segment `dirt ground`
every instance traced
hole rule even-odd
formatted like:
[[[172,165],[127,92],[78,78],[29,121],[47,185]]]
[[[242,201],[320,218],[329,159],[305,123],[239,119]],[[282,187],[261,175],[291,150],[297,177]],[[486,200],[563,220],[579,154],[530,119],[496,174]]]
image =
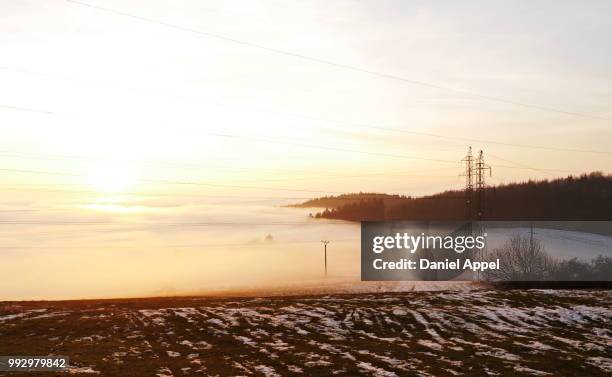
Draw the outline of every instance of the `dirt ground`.
[[[64,355],[70,358],[71,368],[64,372],[0,372],[0,376],[63,376],[70,374],[89,376],[339,376],[484,376],[548,375],[561,376],[612,376],[612,290],[508,290],[475,290],[460,292],[427,292],[343,294],[285,297],[208,298],[196,297],[42,302],[0,302],[0,355]]]

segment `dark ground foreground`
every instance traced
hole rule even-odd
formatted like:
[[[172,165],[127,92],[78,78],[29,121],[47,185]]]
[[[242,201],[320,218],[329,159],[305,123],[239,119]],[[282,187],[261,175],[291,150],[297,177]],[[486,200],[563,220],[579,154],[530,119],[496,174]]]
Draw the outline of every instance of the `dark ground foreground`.
[[[88,376],[329,376],[396,376],[499,375],[612,376],[612,291],[603,290],[575,291],[481,291],[466,292],[422,292],[263,298],[161,298],[154,299],[0,303],[0,355],[68,355],[72,366],[70,372],[0,373],[5,376],[35,375],[48,376],[74,374]]]

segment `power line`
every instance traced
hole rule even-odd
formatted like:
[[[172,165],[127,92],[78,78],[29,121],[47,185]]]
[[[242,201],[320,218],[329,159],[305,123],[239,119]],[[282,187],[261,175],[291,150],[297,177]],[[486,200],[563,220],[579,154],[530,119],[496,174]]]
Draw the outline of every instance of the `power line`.
[[[214,187],[260,190],[283,191],[320,193],[337,194],[346,194],[342,191],[316,190],[289,188],[282,188],[240,185],[229,185],[204,182],[183,181],[169,180],[139,179],[134,180],[138,181],[159,184],[188,185]],[[86,174],[81,174],[66,172],[62,172],[43,170],[0,168],[0,171],[16,173],[37,174],[70,177],[86,177]],[[90,191],[64,190],[44,190],[50,192],[94,193]],[[125,195],[162,196],[165,194],[126,193]],[[537,168],[525,167],[525,168],[501,165],[496,166],[501,167],[537,170],[542,170]],[[290,197],[288,198],[277,198],[280,199],[303,199],[305,198]],[[27,188],[30,191],[43,191],[43,190]],[[346,198],[346,200],[357,200],[353,198]],[[174,194],[168,194],[168,196],[175,196]],[[258,199],[261,197],[253,197],[253,199]],[[179,193],[177,196],[181,196]]]
[[[243,172],[247,171],[276,172],[299,172],[298,170],[280,169],[265,169],[249,167],[240,168],[236,167],[231,167],[215,164],[214,165],[178,162],[172,161],[153,161],[117,158],[112,158],[95,156],[52,154],[27,153],[3,150],[0,150],[0,156],[28,159],[28,158],[35,159],[45,158],[46,159],[67,159],[109,162],[123,162],[132,164],[147,165],[157,165],[175,167],[180,167],[199,168],[212,169],[224,171],[230,171]],[[323,171],[322,173],[332,174],[332,172],[327,172]]]
[[[419,160],[434,162],[449,163],[455,164],[456,161],[440,159],[436,159],[423,157],[398,154],[371,152],[351,149],[332,147],[310,144],[272,140],[268,137],[257,135],[250,135],[246,136],[229,134],[216,132],[208,132],[196,130],[181,130],[185,132],[199,133],[211,136],[229,138],[250,140],[275,144],[296,146],[300,147],[316,149],[329,150],[341,152],[363,154],[384,157]],[[500,165],[495,166],[510,169],[521,169],[562,172],[566,173],[577,174],[579,172],[556,169]],[[30,111],[25,108],[20,108],[9,106],[9,108]],[[46,112],[49,114],[60,115],[62,114],[51,112]]]
[[[128,159],[108,158],[91,156],[75,155],[42,154],[40,153],[28,153],[0,150],[0,156],[28,159],[74,159],[99,161],[108,162],[121,162],[148,165],[161,165],[181,167],[187,167],[213,169],[221,171],[237,171],[241,172],[248,171],[277,172],[282,171],[290,173],[300,172],[305,173],[309,173],[312,171],[305,171],[285,169],[264,169],[249,167],[242,168],[234,167],[228,168],[225,166],[221,167],[201,164],[176,162],[172,161],[152,161]],[[277,179],[280,180],[290,180],[327,179],[346,178],[370,176],[399,176],[403,177],[412,176],[443,177],[452,177],[449,175],[429,175],[407,174],[403,171],[399,172],[379,173],[367,173],[356,175],[344,175],[331,172],[321,171],[316,172],[328,174],[324,176],[291,178],[287,179]],[[413,172],[440,170],[450,170],[455,168],[441,168],[437,169],[430,169],[418,170],[412,169]],[[267,180],[258,180],[258,182]]]
[[[364,151],[342,148],[325,146],[310,144],[269,140],[260,136],[247,136],[206,132],[206,135],[230,138],[243,139],[258,141],[269,143],[287,145],[309,148],[327,150],[342,152],[363,154],[377,156],[426,161],[434,162],[455,163],[455,161],[414,156],[399,154],[376,152],[372,152]]]
[[[121,88],[145,93],[157,96],[187,101],[204,103],[215,106],[233,108],[248,111],[276,115],[320,122],[331,123],[395,133],[401,133],[443,139],[482,143],[500,145],[509,147],[544,150],[579,153],[604,154],[612,154],[608,151],[568,148],[554,147],[504,142],[493,140],[452,136],[394,128],[378,126],[371,124],[352,122],[315,116],[271,110],[214,101],[199,98],[162,93],[140,88]],[[54,79],[73,81],[84,82],[90,85],[108,85],[106,83],[38,72],[24,69],[2,66],[0,66],[1,69],[53,78]],[[62,115],[57,113],[50,111],[7,105],[0,105],[2,107],[16,110],[29,111],[41,113]]]
[[[545,170],[541,169],[531,168],[524,164],[507,159],[488,153],[489,156],[495,159],[506,162],[510,163],[517,167],[522,168],[534,170],[538,170],[539,171],[553,173],[557,171],[555,170]]]
[[[187,194],[179,193],[175,194],[167,193],[147,193],[124,191],[119,194],[123,196],[138,196],[161,197],[167,196],[172,197],[206,198],[240,199],[267,200],[287,200],[291,199],[298,200],[308,200],[313,198],[311,197],[270,197],[248,196],[219,195],[197,194]],[[0,191],[12,191],[17,192],[21,191],[32,192],[53,192],[69,194],[84,194],[101,195],[100,191],[90,190],[70,190],[48,189],[31,188],[31,187],[0,186]],[[7,211],[5,210],[0,210],[0,213]]]
[[[290,51],[274,48],[251,42],[211,32],[207,32],[189,28],[117,10],[98,6],[88,3],[75,0],[65,0],[68,2],[102,11],[136,19],[174,29],[203,36],[217,39],[274,53],[292,57],[362,73],[387,79],[396,80],[402,82],[470,96],[491,101],[504,103],[548,112],[552,112],[561,114],[600,120],[611,121],[612,119],[596,115],[567,111],[560,109],[538,105],[525,103],[507,99],[449,87],[423,81],[411,79],[392,74],[383,73],[351,65],[302,54]]]
[[[414,156],[377,152],[371,152],[351,149],[325,146],[310,144],[272,140],[268,137],[257,135],[250,135],[246,136],[215,132],[208,132],[197,130],[180,130],[184,132],[204,134],[210,136],[226,138],[240,139],[256,141],[274,144],[296,146],[300,147],[349,153],[353,153],[385,157],[419,160],[434,162],[455,163],[455,161],[429,158]],[[16,109],[24,111],[31,111],[27,108],[21,108],[10,106],[5,106],[12,109]],[[45,112],[48,114],[61,115],[63,114],[52,112]],[[4,105],[0,105],[0,107],[5,107]],[[37,111],[41,113],[45,111]]]
[[[143,223],[135,224],[143,226],[147,229],[154,227],[205,227],[228,226],[303,226],[308,225],[319,226],[324,224],[316,222],[229,222],[167,222]],[[125,224],[112,222],[77,220],[67,220],[59,221],[17,220],[4,221],[0,220],[0,225],[40,225],[63,226],[107,226],[130,225],[136,225],[132,223]],[[338,219],[335,223],[345,225],[356,225],[352,222],[346,222]]]
[[[46,114],[59,115],[69,116],[67,115],[69,114],[62,114],[50,111],[31,108],[25,107],[14,106],[12,105],[0,104],[0,108],[4,108],[9,109],[23,111]]]
[[[403,174],[399,173],[395,174],[379,173],[367,173],[369,174],[349,175],[326,176],[310,177],[287,178],[275,179],[266,179],[256,180],[259,182],[267,182],[290,181],[315,180],[344,179],[351,178],[376,178],[380,177],[393,178],[408,178],[412,177],[431,178],[457,178],[457,175],[438,175],[416,174]]]
[[[153,161],[118,158],[112,158],[95,156],[52,154],[28,153],[0,150],[0,156],[27,159],[66,159],[109,162],[121,162],[133,164],[144,165],[177,167],[198,168],[211,169],[223,171],[250,172],[255,171],[279,173],[278,172],[296,173],[295,172],[309,173],[312,171],[304,171],[289,169],[265,169],[250,167],[231,167],[215,164],[214,165],[168,161]],[[316,171],[320,173],[333,174],[332,172],[322,171]]]
[[[72,249],[76,248],[103,249],[164,249],[187,248],[214,247],[259,247],[264,246],[269,247],[278,245],[293,244],[313,244],[321,242],[317,240],[305,240],[303,241],[282,241],[260,242],[230,243],[208,244],[175,244],[153,245],[141,246],[125,245],[101,245],[97,244],[77,245],[53,246],[0,246],[0,249]],[[357,242],[357,239],[335,239],[334,242]]]
[[[218,195],[189,194],[151,193],[129,192],[122,192],[115,195],[124,196],[138,196],[161,197],[165,196],[170,197],[208,198],[238,199],[267,200],[321,200],[328,199],[334,201],[366,201],[370,199],[369,197],[364,198],[356,197],[345,197],[339,196],[314,198],[310,197],[270,197],[248,196]],[[82,194],[103,195],[99,191],[91,190],[69,190],[47,189],[29,188],[31,187],[0,186],[0,191],[19,192],[54,192],[66,194]],[[425,196],[419,197],[399,196],[395,197],[372,197],[377,199],[400,200],[434,200],[461,199],[460,197],[438,196]],[[49,210],[42,209],[38,210],[30,209],[19,210],[5,209],[0,209],[0,213],[7,212],[44,212]],[[70,209],[55,209],[55,212],[70,211]],[[308,208],[317,208],[316,206]],[[128,207],[131,205],[124,205]]]
[[[341,194],[344,192],[325,190],[314,190],[290,188],[283,188],[265,187],[255,186],[233,185],[216,184],[212,183],[202,182],[166,180],[138,179],[134,179],[137,181],[162,184],[185,185],[189,185],[213,187],[233,188],[244,189],[264,190],[281,191],[307,192],[318,193],[330,193]],[[0,168],[0,171],[19,173],[53,175],[57,176],[78,177],[84,177],[87,175],[73,173],[49,171],[38,170],[20,169]]]

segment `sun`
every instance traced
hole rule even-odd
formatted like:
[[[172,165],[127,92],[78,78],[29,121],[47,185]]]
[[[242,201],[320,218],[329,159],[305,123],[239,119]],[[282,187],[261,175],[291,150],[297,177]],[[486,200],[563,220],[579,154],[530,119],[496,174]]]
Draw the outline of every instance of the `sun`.
[[[99,191],[113,193],[122,192],[134,185],[135,180],[134,171],[130,167],[120,163],[102,163],[90,167],[87,175],[89,184]]]

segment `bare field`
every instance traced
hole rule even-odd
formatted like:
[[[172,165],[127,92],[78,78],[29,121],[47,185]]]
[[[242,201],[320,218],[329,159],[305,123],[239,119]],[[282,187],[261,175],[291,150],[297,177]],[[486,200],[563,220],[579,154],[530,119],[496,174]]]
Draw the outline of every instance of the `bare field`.
[[[0,355],[67,355],[71,360],[70,374],[88,376],[330,376],[444,376],[448,375],[477,376],[553,375],[558,376],[608,376],[612,374],[612,291],[475,290],[461,291],[347,294],[288,297],[209,298],[196,297],[42,302],[0,302]],[[0,373],[5,376],[32,375],[27,373]],[[68,373],[40,373],[34,375],[64,375]]]

